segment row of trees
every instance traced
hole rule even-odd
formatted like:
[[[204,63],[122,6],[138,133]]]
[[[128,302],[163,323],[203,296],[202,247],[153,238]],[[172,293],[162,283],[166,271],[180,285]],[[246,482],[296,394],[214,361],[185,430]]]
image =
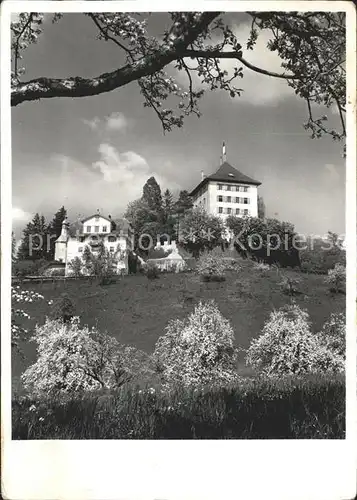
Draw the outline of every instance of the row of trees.
[[[219,235],[224,234],[224,226],[220,218],[199,210],[191,210],[193,206],[192,200],[187,190],[181,190],[176,199],[168,188],[162,194],[160,186],[154,177],[150,177],[143,187],[143,192],[140,198],[129,203],[123,215],[132,223],[135,237],[136,248],[149,248],[150,240],[155,244],[159,235],[161,235],[161,242],[166,239],[170,240],[175,239],[180,241],[183,247],[196,256],[203,250],[208,250],[222,243]],[[63,222],[67,215],[67,210],[62,206],[54,215],[52,221],[47,223],[44,216],[36,213],[31,221],[25,226],[21,243],[16,255],[16,260],[45,260],[50,261],[54,260],[56,239],[60,236]],[[263,199],[259,196],[258,205],[258,216],[263,219],[265,215],[265,207]],[[16,243],[13,237],[13,259],[15,261]]]
[[[36,362],[28,368],[21,377],[25,387],[33,396],[51,395],[56,397],[70,394],[77,395],[102,389],[116,389],[128,382],[149,381],[159,382],[162,389],[184,388],[221,387],[240,382],[235,366],[245,350],[236,346],[233,328],[229,320],[224,317],[214,301],[199,303],[187,318],[169,321],[165,332],[158,340],[153,354],[149,355],[130,346],[122,345],[113,337],[81,325],[77,316],[68,321],[47,319],[44,325],[37,325],[32,340],[37,343],[38,357]],[[272,377],[344,372],[345,358],[345,318],[343,314],[331,314],[319,333],[313,333],[308,313],[295,304],[284,306],[270,314],[259,336],[253,340],[245,353],[247,363],[266,377]]]
[[[193,204],[188,192],[185,190],[181,190],[176,201],[170,190],[166,189],[163,194],[159,185],[154,177],[150,177],[143,187],[143,192],[140,198],[129,203],[125,211],[124,215],[132,224],[134,231],[136,246],[149,247],[149,237],[144,237],[141,235],[149,235],[155,244],[158,235],[167,235],[167,239],[177,239],[179,228],[180,220],[186,212],[192,208]]]
[[[67,215],[67,210],[62,206],[54,215],[51,222],[47,223],[44,216],[36,213],[31,221],[26,226],[23,232],[21,243],[17,252],[16,257],[19,260],[38,260],[42,259],[49,260],[54,260],[55,250],[55,241],[60,236],[63,222]],[[13,261],[15,256],[15,242],[13,237],[12,253],[13,251]]]
[[[134,229],[136,246],[138,250],[149,247],[149,238],[155,244],[159,236],[162,241],[166,239],[176,239],[187,250],[197,257],[202,250],[209,250],[223,243],[221,236],[226,232],[221,218],[208,214],[204,211],[198,209],[192,210],[193,202],[187,190],[181,190],[176,201],[168,188],[162,195],[160,186],[154,177],[150,177],[143,187],[142,197],[128,204],[124,215],[132,224]],[[265,206],[263,198],[259,196],[258,203],[258,218],[265,219]]]

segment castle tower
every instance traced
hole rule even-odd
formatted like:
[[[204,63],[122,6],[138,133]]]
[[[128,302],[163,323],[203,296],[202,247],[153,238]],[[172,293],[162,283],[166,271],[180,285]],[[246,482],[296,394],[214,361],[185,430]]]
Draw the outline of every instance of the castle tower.
[[[67,218],[66,217],[63,221],[62,226],[61,233],[55,243],[55,260],[61,262],[66,262],[67,248],[67,244],[69,237],[68,228],[69,230],[69,223]]]

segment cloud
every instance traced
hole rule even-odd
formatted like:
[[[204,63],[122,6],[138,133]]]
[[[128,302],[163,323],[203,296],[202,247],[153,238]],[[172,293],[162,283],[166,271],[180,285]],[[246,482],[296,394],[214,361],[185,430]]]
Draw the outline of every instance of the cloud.
[[[124,115],[123,113],[119,112],[115,113],[113,113],[108,117],[106,119],[106,128],[109,130],[125,130],[128,126],[128,121]]]
[[[129,126],[129,121],[122,112],[114,112],[107,116],[102,119],[96,116],[90,120],[82,119],[82,122],[93,130],[104,131],[112,131],[112,130],[125,132]]]
[[[96,130],[98,129],[101,122],[101,121],[98,117],[94,117],[94,118],[90,120],[82,119],[82,121],[85,125],[89,126],[92,130]]]
[[[65,155],[53,155],[43,161],[46,165],[51,164],[51,169],[46,168],[46,173],[44,177],[42,168],[33,168],[27,179],[18,186],[16,195],[33,214],[37,211],[44,214],[48,218],[52,218],[58,207],[64,205],[68,211],[69,219],[73,221],[79,216],[87,215],[94,212],[99,208],[103,213],[119,216],[124,212],[129,202],[141,197],[143,186],[149,177],[154,176],[163,190],[167,188],[173,191],[179,187],[165,172],[159,173],[152,168],[144,157],[133,151],[119,151],[109,143],[101,143],[98,149],[98,158],[91,163],[87,164]],[[17,216],[19,217],[21,213],[18,209]]]
[[[103,180],[110,183],[115,182],[127,184],[137,182],[137,177],[150,174],[150,170],[149,166],[144,158],[135,152],[129,151],[120,154],[113,146],[107,143],[101,143],[98,150],[101,156],[101,159],[93,163],[93,167],[101,172],[103,176]]]
[[[31,214],[18,207],[13,206],[12,209],[12,220],[14,223],[21,222],[26,222],[32,218]]]

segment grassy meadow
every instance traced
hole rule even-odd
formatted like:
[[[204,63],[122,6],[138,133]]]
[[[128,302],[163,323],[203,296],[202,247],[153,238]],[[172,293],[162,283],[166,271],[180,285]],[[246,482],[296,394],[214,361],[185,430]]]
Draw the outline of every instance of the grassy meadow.
[[[45,300],[26,304],[25,309],[32,317],[23,324],[30,332],[36,323],[42,324],[51,310],[48,301],[55,299],[65,291],[75,304],[76,315],[80,316],[82,323],[91,326],[97,326],[99,330],[114,336],[122,343],[132,345],[149,353],[153,352],[157,340],[171,319],[187,317],[199,300],[214,299],[224,317],[230,320],[235,332],[236,345],[244,349],[248,348],[252,338],[258,336],[271,311],[291,302],[291,297],[283,293],[280,284],[283,275],[300,279],[299,294],[294,296],[295,303],[308,310],[312,323],[312,331],[318,331],[332,312],[343,312],[345,308],[345,296],[341,294],[330,294],[323,275],[302,273],[292,270],[259,270],[251,260],[238,260],[241,268],[238,272],[226,272],[227,281],[204,283],[195,273],[161,274],[159,279],[150,281],[143,275],[134,275],[121,277],[113,284],[101,286],[98,281],[72,280],[65,282],[24,283],[21,288],[33,290],[44,295]],[[13,371],[14,389],[21,389],[19,378],[24,369],[35,361],[36,357],[35,345],[25,341],[21,346],[24,353],[24,359],[15,353],[13,360]],[[237,368],[240,375],[253,375],[252,370],[245,366],[243,354]]]
[[[162,392],[159,387],[145,389],[131,386],[107,393],[92,393],[61,401],[51,397],[43,400],[17,399],[13,401],[13,439],[343,439],[345,435],[345,376],[339,375],[313,375],[301,378],[295,377],[281,377],[271,380],[245,378],[236,386],[231,387],[176,390],[170,393]]]

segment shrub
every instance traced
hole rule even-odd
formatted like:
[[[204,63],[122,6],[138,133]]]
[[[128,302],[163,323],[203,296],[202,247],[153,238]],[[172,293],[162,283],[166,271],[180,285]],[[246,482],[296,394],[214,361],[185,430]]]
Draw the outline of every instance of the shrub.
[[[257,261],[262,261],[268,264],[278,263],[282,267],[300,267],[300,262],[299,252],[294,246],[293,242],[296,234],[293,225],[287,222],[282,222],[276,219],[265,218],[264,221],[258,217],[236,217],[231,215],[226,219],[226,224],[234,236],[234,247],[240,255],[246,258],[248,256]]]
[[[48,271],[49,271],[54,264],[56,264],[58,263],[54,261],[50,261],[43,259],[39,259],[41,260],[36,261],[35,260],[36,264],[38,275],[42,276],[46,276]]]
[[[326,243],[322,240],[314,240],[309,246],[311,247],[300,251],[301,265],[301,271],[318,274],[325,274],[337,264],[346,265],[346,252],[338,246],[331,248],[326,247]]]
[[[33,276],[37,276],[41,274],[40,269],[49,264],[43,259],[38,260],[32,260],[34,261],[29,260],[17,261],[12,264],[12,272],[14,276],[20,277]]]
[[[77,278],[81,277],[83,274],[83,263],[81,259],[78,256],[73,259],[73,260],[69,262],[69,268],[70,270],[72,275]]]
[[[51,276],[65,276],[65,269],[64,267],[62,268],[58,268],[52,269],[51,274]]]
[[[329,319],[325,322],[319,335],[321,342],[326,345],[328,349],[344,359],[346,350],[346,318],[344,313],[332,313]]]
[[[292,296],[301,293],[298,288],[301,282],[301,279],[296,277],[287,276],[283,276],[282,280],[279,284],[283,293],[288,294],[286,295]]]
[[[185,320],[174,320],[169,323],[163,336],[158,339],[155,349],[154,358],[165,383],[172,384],[181,384],[185,386],[193,386],[205,384],[220,385],[232,382],[236,379],[236,361],[237,351],[234,346],[234,332],[228,320],[223,317],[215,303],[212,301],[205,303],[200,302],[195,308],[192,314]]]
[[[147,268],[146,271],[146,275],[149,280],[159,279],[159,274],[160,272],[158,268],[155,264],[151,263],[149,263]]]
[[[324,281],[329,285],[329,290],[334,293],[345,292],[346,280],[346,271],[345,267],[340,264],[336,264],[333,269],[328,270],[328,275]]]
[[[106,286],[117,283],[117,277],[113,275],[114,276],[101,276],[99,284],[102,286]]]
[[[150,249],[148,253],[148,259],[159,259],[164,258],[171,254],[173,250],[169,249],[159,248],[153,248],[155,249]]]
[[[226,262],[222,258],[222,253],[218,250],[213,250],[210,252],[204,252],[200,257],[197,262],[196,271],[201,277],[202,281],[224,281],[225,279]]]
[[[75,308],[73,303],[68,294],[64,293],[58,298],[54,300],[52,307],[51,316],[54,320],[59,320],[65,323],[70,321],[75,315]]]
[[[269,265],[262,262],[257,262],[259,263],[255,263],[254,268],[255,269],[258,271],[263,272],[271,270]]]
[[[208,214],[207,211],[200,207],[196,207],[186,212],[184,216],[180,221],[180,235],[179,239],[180,247],[191,253],[196,259],[203,251],[211,250],[216,247],[221,245],[222,241],[222,235],[225,231],[224,225],[222,219],[218,216]]]
[[[44,325],[37,326],[32,340],[37,343],[38,360],[27,369],[22,376],[24,386],[30,393],[38,396],[51,395],[63,395],[103,389],[114,389],[133,379],[139,373],[143,373],[148,366],[148,357],[133,347],[120,345],[115,338],[99,332],[95,329],[80,326],[78,318],[73,318],[70,322],[65,324],[61,321],[47,319]]]
[[[188,271],[192,271],[196,270],[197,262],[195,258],[191,257],[186,257],[184,258],[185,264],[185,269]]]
[[[338,372],[343,370],[340,357],[334,352],[329,349],[326,343],[321,342],[320,337],[315,335],[311,331],[308,313],[296,305],[289,305],[271,313],[269,320],[265,323],[262,333],[258,338],[253,340],[247,352],[246,362],[268,376],[279,376],[283,374],[302,374],[310,372]]]
[[[225,266],[225,270],[227,271],[238,272],[241,268],[241,267],[238,262],[235,258],[227,257],[223,257],[223,261]]]

